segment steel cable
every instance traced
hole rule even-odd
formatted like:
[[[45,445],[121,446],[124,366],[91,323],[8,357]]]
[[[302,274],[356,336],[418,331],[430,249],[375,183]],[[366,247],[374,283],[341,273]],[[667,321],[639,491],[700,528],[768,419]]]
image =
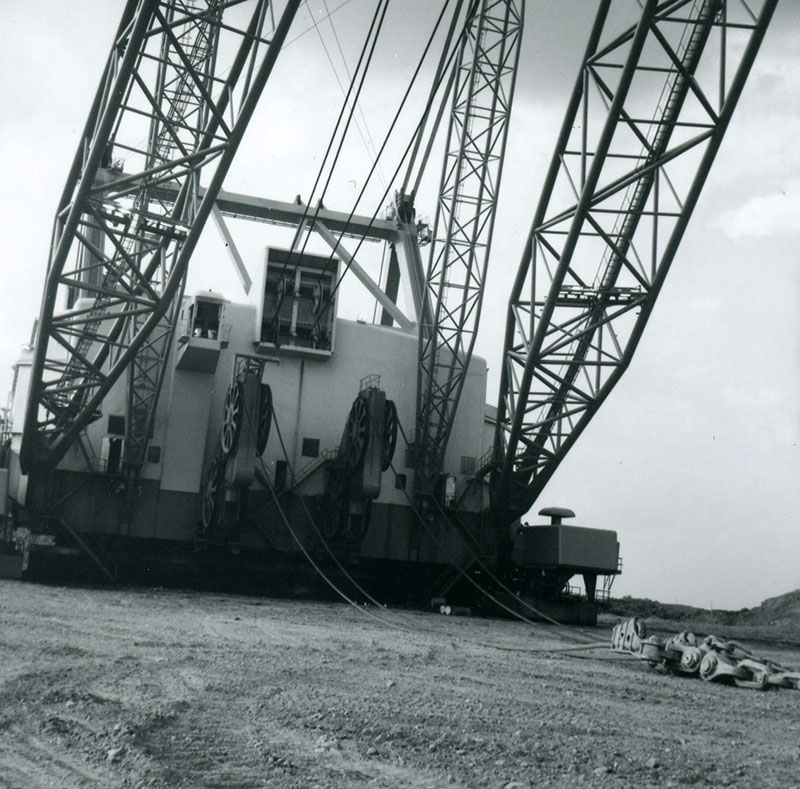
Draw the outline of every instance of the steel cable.
[[[470,547],[465,539],[464,544],[471,558],[502,590],[516,599],[526,608],[546,621],[560,627],[567,626],[550,617],[518,596],[509,588],[487,567]],[[441,547],[441,545],[435,536],[427,529],[427,525],[414,506],[408,493],[403,489],[406,498],[420,521],[425,527],[434,541]],[[449,522],[450,516],[443,509],[436,498],[432,497],[434,503],[442,516]],[[462,568],[454,564],[459,573],[475,586],[474,582]],[[405,442],[408,447],[409,442],[406,434],[398,418],[398,426]],[[525,622],[531,621],[519,614],[515,614]],[[504,606],[505,610],[511,611],[508,607]],[[397,474],[393,466],[392,470]],[[498,602],[492,597],[493,601]]]
[[[444,5],[413,74],[411,79],[370,170],[336,241],[337,248],[347,231],[369,183],[376,170],[382,155],[396,126],[402,111],[424,63],[450,0],[446,0]],[[366,230],[362,234],[354,252],[349,256],[353,260],[361,248],[365,239],[389,193],[392,184],[397,178],[429,114],[431,105],[442,81],[444,73],[448,71],[457,51],[456,47],[449,56],[446,68],[441,70],[438,81],[435,81],[436,89],[432,90],[422,116],[416,126],[401,158],[391,177],[389,185],[385,189],[378,203],[378,207],[372,214]],[[345,261],[344,269],[337,279],[336,283],[319,308],[318,314],[323,314],[329,307],[345,275],[349,271],[350,263]],[[332,251],[323,269],[318,276],[318,282],[322,281],[323,276],[327,273],[336,253]],[[466,35],[466,29],[460,34],[459,41]],[[319,205],[317,211],[321,210]]]
[[[377,155],[377,151],[365,116],[361,106],[357,102],[356,109],[363,125],[365,134],[361,130],[360,125],[356,119],[356,126],[366,150],[372,156]],[[348,79],[352,81],[352,76],[328,5],[327,0],[322,0],[327,15],[321,21],[328,20],[340,56]],[[314,19],[314,25],[335,77],[342,93],[346,94],[322,35],[319,24]],[[383,186],[386,187],[386,179],[380,168],[378,174]]]
[[[431,131],[428,136],[428,143],[411,192],[410,197],[415,197],[426,166],[451,89],[454,82],[457,69],[450,70],[448,65],[451,61],[445,57],[453,37],[464,0],[457,0],[457,5],[454,11],[432,86],[422,123],[415,134],[416,140],[413,151],[409,159],[408,168],[400,190],[402,194],[408,194],[407,189],[417,158],[422,140],[422,133],[445,72],[449,69],[450,75],[447,86],[442,96],[439,109]],[[466,15],[463,32],[459,38],[459,43],[464,41],[464,32],[477,10],[479,0],[472,0]]]
[[[346,119],[336,152],[333,157],[329,172],[311,224],[317,219],[322,206],[322,200],[325,195],[334,171],[367,74],[383,24],[388,6],[388,0],[381,0],[376,9],[347,92],[314,182],[309,198],[298,226],[296,240],[305,228],[314,199],[336,139],[351,95],[358,79],[358,83],[352,105]],[[308,241],[307,237],[300,253],[295,255],[294,245],[282,267],[279,277],[283,276],[291,262],[304,254]],[[279,299],[275,309],[276,317],[279,313],[285,297],[285,292]],[[362,73],[361,68],[366,54],[367,59]]]
[[[534,625],[533,621],[506,605],[495,597],[464,571],[461,567],[454,563],[452,566],[456,568],[460,574],[482,594],[514,617],[532,626]],[[345,574],[354,586],[376,605],[381,606],[379,602],[372,597],[350,576],[329,547],[301,496],[300,500],[308,518],[326,550],[332,557],[341,571]],[[441,543],[430,530],[426,522],[413,503],[407,493],[404,494],[415,517],[423,526],[437,545],[442,548]],[[273,408],[273,418],[287,465],[294,479],[294,476],[284,441]],[[506,592],[513,596],[513,592],[506,587],[483,565],[475,554],[470,551],[471,555]],[[527,607],[535,613],[556,625],[564,626],[528,605]],[[398,473],[394,465],[390,463],[390,467],[395,475]],[[259,462],[263,464],[263,460],[259,457]],[[405,435],[401,428],[405,440]]]
[[[345,227],[340,234],[337,241],[337,245],[342,239],[359,203],[368,182],[374,172],[383,151],[393,131],[406,100],[417,77],[443,17],[445,8],[443,8],[439,16],[435,27],[429,39],[409,85],[392,122],[379,152],[362,189],[347,220]],[[397,176],[404,161],[418,137],[418,133],[426,119],[436,92],[435,88],[431,92],[426,109],[404,154],[393,175],[392,182]],[[533,624],[530,620],[506,606],[481,587],[466,573],[459,567],[455,568],[471,583],[494,602],[523,621]],[[472,558],[505,592],[516,597],[512,591],[489,570],[481,560],[468,548]],[[345,264],[345,269],[339,277],[336,284],[319,310],[320,313],[324,312],[332,300],[345,274],[349,268],[349,263]],[[519,600],[525,607],[543,619],[559,626],[564,626],[523,600]],[[410,498],[406,492],[407,498],[417,518],[430,534],[428,527],[424,520],[411,502]],[[441,61],[438,76],[440,83],[446,70],[441,68]],[[449,518],[436,500],[436,506],[444,517]],[[364,239],[363,235],[356,248],[356,252],[360,249]],[[328,263],[319,277],[319,282],[327,270]],[[377,212],[371,217],[370,226],[377,216]],[[388,193],[388,186],[383,195],[384,201]],[[318,216],[321,204],[317,208],[315,216]],[[450,61],[457,50],[454,49],[450,57]],[[407,443],[407,439],[401,425],[401,430]],[[329,262],[333,260],[333,252],[329,258]],[[465,27],[461,37],[467,32]],[[431,534],[432,538],[436,541],[435,537]],[[304,217],[308,213],[307,208]],[[330,176],[326,186],[330,180]]]
[[[356,581],[343,565],[324,537],[302,496],[297,496],[316,534],[326,551],[331,557],[339,569],[353,586],[371,602],[379,608],[386,609],[386,605],[381,603],[376,599],[361,585]],[[273,422],[276,428],[287,467],[294,480],[294,473],[276,416],[273,409]],[[332,588],[337,589],[319,567],[312,563],[314,569],[323,574],[323,578]],[[293,538],[300,545],[299,539],[290,527],[290,532]],[[259,458],[259,462],[262,466],[262,471],[266,468],[263,459]],[[483,646],[487,645],[466,639],[468,642]],[[455,634],[445,633],[449,637],[459,639]],[[429,632],[442,632],[438,630],[435,631],[423,628]],[[403,619],[405,618],[395,612],[395,615]],[[306,551],[301,545],[301,549],[305,555]],[[265,473],[265,481],[270,481]],[[274,498],[275,492],[271,488],[271,492]],[[350,601],[344,594],[343,599]]]
[[[329,587],[347,603],[373,619],[392,628],[414,633],[421,631],[446,637],[466,644],[505,651],[539,653],[570,651],[607,647],[607,644],[597,642],[565,648],[535,648],[531,649],[512,647],[483,642],[461,636],[439,628],[435,629],[422,627],[418,624],[411,624],[408,618],[382,604],[367,591],[347,570],[326,541],[303,497],[297,496],[306,515],[322,545],[347,580],[376,607],[391,613],[393,617],[408,622],[412,626],[408,626],[384,619],[358,603],[349,596],[329,577],[307,549],[291,524],[282,507],[266,472],[266,464],[260,455],[257,459],[263,473],[263,480],[268,488],[280,516],[295,543],[312,567]],[[276,415],[273,407],[272,414],[272,421],[276,429],[284,458],[291,477],[295,479],[294,472]],[[494,598],[472,579],[467,579],[475,584],[478,591],[487,596],[518,619],[533,627],[533,622],[508,608]],[[249,418],[248,427],[251,432],[257,429]],[[412,504],[412,511],[424,523],[419,514]]]

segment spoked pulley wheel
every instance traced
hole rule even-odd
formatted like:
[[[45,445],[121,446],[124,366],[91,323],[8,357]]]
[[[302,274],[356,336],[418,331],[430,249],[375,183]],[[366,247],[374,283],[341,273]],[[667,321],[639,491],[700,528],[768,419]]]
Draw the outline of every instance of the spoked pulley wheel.
[[[369,417],[367,403],[364,398],[358,397],[354,402],[349,415],[346,429],[347,447],[347,460],[349,467],[353,468],[359,464],[364,456],[369,433]]]
[[[260,393],[258,423],[256,448],[258,455],[262,455],[266,448],[268,441],[271,427],[272,415],[272,396],[271,387],[267,384],[260,384]]]
[[[216,513],[220,479],[220,463],[217,455],[212,460],[207,472],[203,488],[201,512],[202,523],[205,530],[210,529],[214,524]]]
[[[384,406],[384,435],[382,459],[382,470],[386,471],[389,467],[393,458],[396,446],[398,427],[398,421],[397,410],[394,401],[390,400],[386,400]]]
[[[225,400],[221,440],[222,453],[227,456],[236,449],[242,418],[242,397],[241,386],[238,382],[234,382],[229,389]]]

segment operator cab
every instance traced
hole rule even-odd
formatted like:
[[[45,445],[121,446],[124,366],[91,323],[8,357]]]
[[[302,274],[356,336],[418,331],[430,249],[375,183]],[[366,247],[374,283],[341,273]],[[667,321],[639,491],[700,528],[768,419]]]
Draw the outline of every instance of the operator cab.
[[[179,347],[176,364],[178,369],[214,373],[221,350],[229,344],[231,325],[224,322],[226,301],[221,294],[208,290],[199,292],[185,299],[180,314],[178,336]]]
[[[223,305],[225,300],[221,295],[209,290],[197,294],[191,299],[182,312],[182,316],[186,321],[186,335],[193,337],[199,337],[214,340],[220,339],[220,331]]]

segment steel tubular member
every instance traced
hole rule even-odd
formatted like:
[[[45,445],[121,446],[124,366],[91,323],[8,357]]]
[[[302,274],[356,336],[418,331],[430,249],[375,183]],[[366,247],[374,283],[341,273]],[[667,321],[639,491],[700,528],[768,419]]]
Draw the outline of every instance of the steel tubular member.
[[[88,424],[98,417],[102,400],[144,347],[148,349],[134,368],[141,384],[131,395],[138,438],[145,437],[158,394],[173,309],[181,294],[190,258],[302,0],[286,0],[277,25],[267,39],[263,32],[269,10],[269,0],[246,0],[234,4],[213,0],[132,0],[127,5],[58,209],[34,354],[21,451],[23,469],[54,467]],[[208,175],[208,185],[201,198],[199,190],[201,172]],[[172,198],[163,198],[164,187],[171,187]]]

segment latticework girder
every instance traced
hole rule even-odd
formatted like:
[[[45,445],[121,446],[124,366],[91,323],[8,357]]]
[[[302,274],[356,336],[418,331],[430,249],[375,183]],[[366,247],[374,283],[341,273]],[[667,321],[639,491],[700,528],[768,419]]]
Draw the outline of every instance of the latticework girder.
[[[179,0],[169,11],[169,21],[174,25],[169,33],[162,36],[155,95],[159,100],[159,111],[151,119],[147,169],[165,166],[188,151],[197,149],[207,117],[204,99],[212,85],[213,68],[222,8],[218,0]],[[134,356],[130,369],[124,461],[127,470],[139,469],[143,462],[165,369],[165,361],[173,334],[180,298],[175,298],[170,308]],[[146,316],[136,314],[128,322],[128,335],[133,339],[141,329]],[[146,211],[152,198],[151,190],[145,187],[137,195],[137,210]]]
[[[606,33],[610,0],[601,3],[509,301],[495,449],[494,506],[507,519],[524,515],[629,364],[717,152],[778,0],[744,3],[739,0],[645,0],[638,23],[619,36]]]
[[[426,281],[427,294],[432,310],[422,310],[420,325],[416,474],[415,485],[418,494],[426,495],[434,492],[474,345],[480,315],[487,264],[489,256],[522,35],[523,4],[515,0],[481,0],[466,21],[466,31],[459,54],[443,169]]]
[[[166,350],[190,257],[301,1],[284,0],[275,30],[267,32],[270,0],[128,0],[57,211],[33,364],[21,453],[23,467],[54,466],[88,423],[97,418],[101,401],[124,372],[130,371],[128,437],[132,444],[128,460],[134,467],[141,459],[164,368]],[[200,195],[201,175],[206,189]]]

